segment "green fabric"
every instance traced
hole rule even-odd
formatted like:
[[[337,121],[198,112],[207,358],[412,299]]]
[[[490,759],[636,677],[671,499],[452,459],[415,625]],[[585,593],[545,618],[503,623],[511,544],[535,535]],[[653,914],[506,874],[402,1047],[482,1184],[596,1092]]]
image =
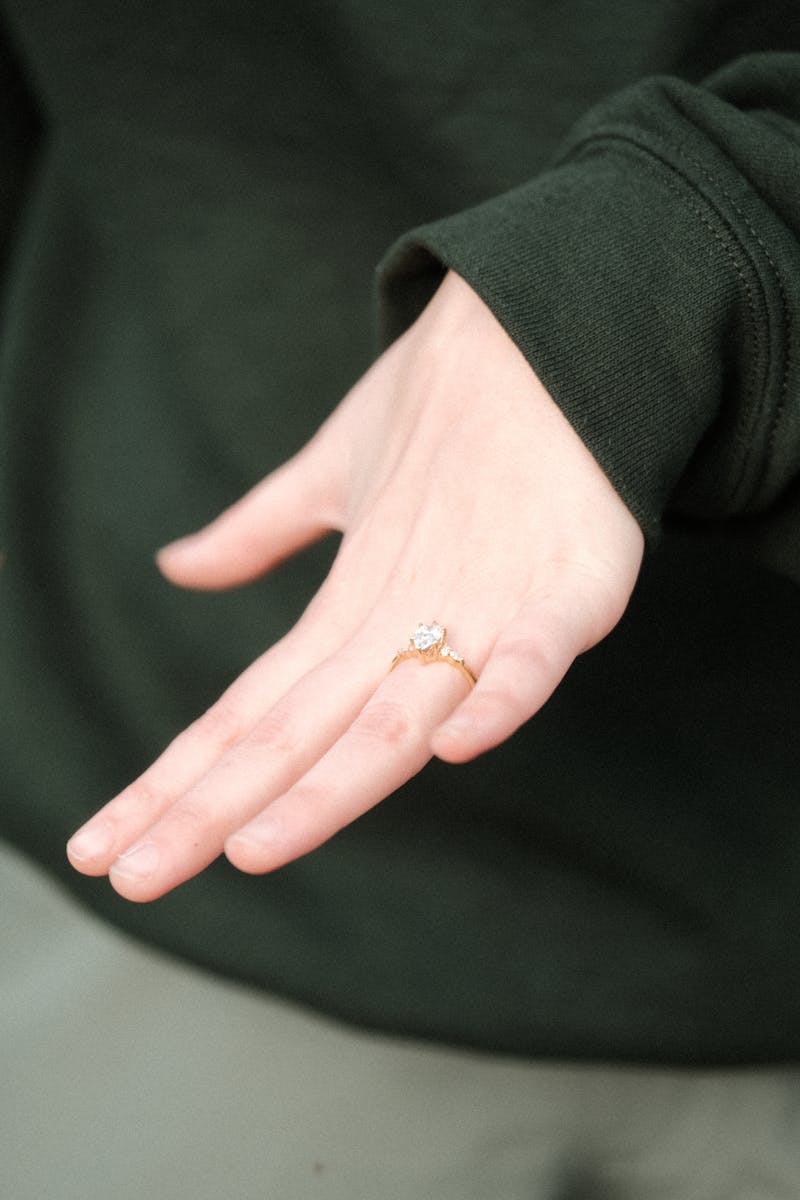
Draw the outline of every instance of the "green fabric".
[[[521,1054],[712,1063],[797,1058],[800,945],[797,697],[798,461],[797,342],[797,56],[800,34],[797,6],[666,2],[654,14],[637,3],[455,4],[166,2],[153,11],[99,0],[4,1],[10,64],[19,63],[7,119],[11,202],[4,210],[13,252],[5,283],[0,391],[4,570],[0,574],[2,829],[99,912],[129,931],[203,964],[372,1027]],[[152,906],[134,906],[66,867],[62,842],[77,824],[141,768],[255,655],[289,627],[323,575],[334,546],[311,551],[256,586],[225,596],[178,594],[158,578],[150,559],[158,544],[204,521],[302,443],[371,359],[374,269],[394,243],[379,274],[383,337],[402,329],[452,262],[494,307],[651,535],[652,549],[629,613],[609,640],[579,661],[546,709],[507,745],[463,769],[434,765],[322,850],[268,878],[243,877],[223,863]]]
[[[594,109],[573,131],[555,167],[510,193],[407,236],[384,264],[387,336],[416,313],[402,302],[409,275],[437,279],[443,262],[467,278],[493,308],[652,537],[665,510],[706,520],[768,511],[797,479],[800,450],[798,323],[800,308],[800,146],[790,118],[800,118],[800,54],[745,57],[700,88],[667,77],[648,80]],[[418,305],[425,296],[418,279],[410,291]],[[747,111],[768,97],[769,111]]]

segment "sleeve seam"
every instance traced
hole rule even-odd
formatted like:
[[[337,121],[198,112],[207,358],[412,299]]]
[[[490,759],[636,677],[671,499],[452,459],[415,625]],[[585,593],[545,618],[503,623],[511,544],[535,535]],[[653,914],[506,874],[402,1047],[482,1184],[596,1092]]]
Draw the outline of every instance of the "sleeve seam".
[[[685,152],[681,146],[674,146],[675,152],[703,175],[712,186],[716,187],[738,216],[761,250],[772,272],[780,297],[782,320],[784,353],[779,398],[774,411],[766,441],[768,450],[764,460],[767,465],[771,460],[781,424],[788,405],[789,380],[794,360],[794,342],[788,295],[781,273],[766,244],[738,203],[721,182],[712,175],[705,164]],[[720,213],[720,217],[724,220],[724,215]],[[768,470],[765,464],[764,473]]]
[[[789,380],[794,357],[792,330],[787,292],[779,269],[764,241],[736,200],[704,164],[685,152],[680,146],[658,140],[656,145],[646,142],[629,128],[609,127],[595,131],[569,147],[560,163],[583,157],[604,142],[618,142],[640,153],[652,166],[658,175],[682,200],[709,231],[726,253],[742,285],[756,345],[761,343],[762,357],[761,370],[762,386],[756,389],[756,371],[749,372],[746,396],[748,401],[737,425],[736,440],[744,449],[738,480],[731,495],[731,503],[737,507],[742,501],[742,492],[748,480],[748,469],[758,448],[754,433],[761,420],[767,427],[760,444],[766,449],[761,470],[750,486],[754,496],[761,491],[788,403]],[[772,341],[767,330],[764,339],[760,337],[753,289],[747,278],[745,263],[760,286],[765,314],[768,310],[761,272],[752,254],[725,213],[708,194],[700,190],[676,160],[682,160],[695,169],[730,206],[760,249],[769,268],[780,300],[783,349],[778,397],[771,413],[767,414],[768,387],[766,377]],[[699,205],[690,203],[686,188],[714,214],[728,237],[723,236]],[[668,177],[675,174],[686,186],[682,187]],[[761,401],[757,401],[757,389],[761,394]]]

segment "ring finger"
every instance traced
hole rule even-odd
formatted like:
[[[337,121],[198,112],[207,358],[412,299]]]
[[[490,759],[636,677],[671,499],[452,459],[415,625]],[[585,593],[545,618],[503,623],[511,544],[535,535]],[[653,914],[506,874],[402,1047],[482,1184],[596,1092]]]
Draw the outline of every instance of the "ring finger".
[[[389,795],[420,771],[431,758],[430,742],[432,730],[452,711],[468,690],[470,670],[422,670],[419,663],[407,660],[385,679],[347,730],[300,780],[225,841],[225,852],[230,861],[241,870],[254,873],[270,871],[314,849]]]

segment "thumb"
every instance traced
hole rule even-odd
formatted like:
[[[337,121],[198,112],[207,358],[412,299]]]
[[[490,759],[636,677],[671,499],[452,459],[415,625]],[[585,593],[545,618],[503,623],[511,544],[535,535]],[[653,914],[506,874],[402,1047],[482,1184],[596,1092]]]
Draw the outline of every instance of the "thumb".
[[[247,582],[267,572],[284,559],[341,525],[338,483],[326,463],[323,448],[315,439],[202,529],[165,546],[156,555],[157,566],[170,581],[181,586],[199,589],[221,589]]]

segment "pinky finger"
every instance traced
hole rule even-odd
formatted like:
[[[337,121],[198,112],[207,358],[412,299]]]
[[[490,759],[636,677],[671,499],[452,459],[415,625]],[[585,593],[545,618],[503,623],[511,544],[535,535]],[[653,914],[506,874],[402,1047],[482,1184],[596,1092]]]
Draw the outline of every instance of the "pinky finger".
[[[580,618],[550,597],[546,601],[538,600],[525,605],[505,632],[498,637],[473,691],[432,734],[431,751],[442,760],[454,763],[465,762],[496,746],[509,737],[544,705],[586,644],[586,633]]]

